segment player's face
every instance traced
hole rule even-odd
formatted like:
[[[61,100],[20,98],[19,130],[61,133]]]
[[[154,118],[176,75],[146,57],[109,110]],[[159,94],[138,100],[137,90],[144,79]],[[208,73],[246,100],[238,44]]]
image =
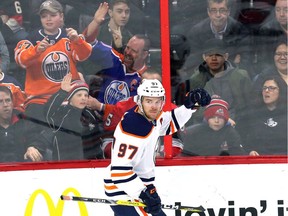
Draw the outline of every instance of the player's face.
[[[147,118],[151,120],[155,120],[158,116],[162,110],[163,105],[164,101],[163,102],[162,97],[143,97],[142,106],[144,111]]]
[[[267,105],[276,105],[279,97],[279,88],[277,84],[274,80],[267,80],[264,84],[262,90],[262,94],[264,103]]]
[[[225,126],[225,122],[224,118],[218,116],[214,116],[208,119],[208,124],[211,129],[215,131],[219,131],[221,129]]]
[[[207,8],[208,14],[208,15],[215,29],[220,30],[222,30],[225,26],[227,22],[227,20],[230,14],[230,11],[229,11],[225,2],[224,0],[223,2],[219,3],[214,2],[210,3],[208,9]]]
[[[287,4],[287,0],[279,0],[276,2],[275,9],[275,13],[277,21],[279,22],[281,26],[283,26],[287,31],[287,23],[288,15]]]
[[[75,107],[80,109],[84,109],[87,105],[88,101],[88,96],[89,96],[87,91],[83,90],[80,90],[78,91],[74,94],[70,100],[70,105],[74,106]]]
[[[274,59],[275,65],[280,72],[287,75],[287,69],[288,71],[287,64],[288,63],[287,60],[288,48],[287,44],[282,44],[278,46],[274,54]]]
[[[217,73],[223,71],[224,69],[224,64],[226,59],[225,56],[218,54],[213,54],[211,55],[204,55],[204,59],[206,62],[209,68],[213,73]]]
[[[12,115],[13,107],[13,102],[11,96],[5,92],[0,91],[0,117],[1,121],[7,121],[7,119],[10,123],[10,119]]]
[[[136,38],[137,37],[132,37],[128,42],[126,47],[124,51],[124,63],[128,70],[129,72],[134,71],[141,68],[144,64],[148,54],[148,51],[145,51],[144,48],[144,40]]]
[[[49,12],[51,11],[44,10],[40,15],[41,23],[44,29],[45,33],[50,34],[55,34],[58,32],[58,28],[61,28],[63,25],[64,21],[63,17],[63,13],[58,13],[60,12],[55,13]]]
[[[119,3],[115,4],[112,10],[109,10],[109,14],[111,19],[113,19],[114,23],[118,26],[120,26],[122,27],[126,25],[129,20],[130,14],[130,9],[127,4],[121,2]]]

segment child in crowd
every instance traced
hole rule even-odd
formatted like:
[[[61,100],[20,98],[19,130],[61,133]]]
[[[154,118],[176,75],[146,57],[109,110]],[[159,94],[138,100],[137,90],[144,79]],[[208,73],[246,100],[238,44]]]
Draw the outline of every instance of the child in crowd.
[[[21,40],[15,49],[15,59],[17,64],[26,69],[25,86],[25,91],[28,97],[25,103],[25,112],[27,123],[27,149],[27,157],[36,161],[46,160],[43,154],[45,154],[47,147],[39,137],[39,133],[46,127],[45,120],[43,113],[43,106],[53,94],[59,90],[63,77],[70,72],[73,80],[80,79],[76,65],[80,61],[84,61],[90,56],[92,47],[84,39],[81,35],[78,35],[77,31],[72,28],[63,29],[64,22],[63,7],[57,0],[47,0],[42,3],[40,7],[39,12],[42,28],[31,33],[26,40]]]
[[[241,144],[241,140],[240,136],[236,130],[229,124],[227,124],[229,117],[229,111],[228,113],[229,106],[227,102],[223,100],[218,98],[213,98],[210,103],[204,110],[204,122],[192,126],[191,130],[186,132],[183,136],[185,145],[184,146],[183,155],[204,156],[213,156],[236,155],[245,155],[246,153]]]
[[[52,157],[53,160],[77,160],[84,159],[82,143],[82,138],[81,138],[83,127],[81,122],[82,110],[86,107],[88,99],[89,93],[89,87],[84,81],[80,80],[76,80],[71,83],[72,78],[72,74],[68,73],[63,79],[61,83],[61,88],[58,92],[53,95],[45,105],[45,109],[46,119],[55,136],[54,136],[53,140]]]

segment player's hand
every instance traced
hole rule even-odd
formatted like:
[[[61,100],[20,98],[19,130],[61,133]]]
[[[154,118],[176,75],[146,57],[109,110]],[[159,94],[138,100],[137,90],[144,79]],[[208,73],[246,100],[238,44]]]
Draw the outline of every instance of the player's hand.
[[[108,11],[109,7],[107,2],[102,2],[104,3],[100,3],[100,4],[96,12],[95,12],[93,21],[97,24],[100,25],[105,19],[105,17]]]
[[[193,109],[197,103],[200,106],[205,106],[209,104],[211,100],[211,98],[208,92],[205,90],[201,88],[196,88],[198,89],[195,89],[186,94],[184,104],[185,107],[188,108]]]
[[[156,216],[161,210],[161,200],[158,194],[154,185],[152,184],[151,184],[147,186],[146,187],[141,193],[139,197],[145,203],[146,207],[144,207],[145,212],[149,213],[153,215],[155,214]]]
[[[72,86],[71,85],[72,75],[73,74],[69,73],[64,76],[62,81],[61,82],[61,89],[67,92],[71,92],[69,91],[74,87]]]
[[[44,37],[42,41],[38,42],[36,50],[38,53],[41,53],[45,51],[48,47],[52,46],[49,42],[47,35],[46,37]]]
[[[72,28],[66,28],[66,32],[68,37],[70,40],[71,41],[77,41],[79,38],[79,36],[76,30]]]

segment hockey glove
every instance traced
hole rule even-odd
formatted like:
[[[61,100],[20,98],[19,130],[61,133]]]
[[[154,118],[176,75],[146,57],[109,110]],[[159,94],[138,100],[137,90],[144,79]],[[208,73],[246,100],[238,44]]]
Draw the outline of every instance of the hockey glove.
[[[139,197],[141,198],[143,202],[146,206],[145,208],[144,206],[144,211],[151,214],[158,214],[161,210],[161,201],[160,197],[159,197],[155,187],[153,184],[151,184],[147,186],[146,187],[141,193]]]
[[[184,104],[185,107],[188,108],[192,109],[194,108],[196,103],[201,106],[205,106],[209,104],[211,100],[211,98],[207,91],[201,88],[196,88],[198,89],[195,89],[186,94]]]

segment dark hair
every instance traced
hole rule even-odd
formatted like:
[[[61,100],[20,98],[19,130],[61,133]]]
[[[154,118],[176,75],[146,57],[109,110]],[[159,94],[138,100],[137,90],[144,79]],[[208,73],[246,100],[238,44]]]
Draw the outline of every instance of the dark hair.
[[[153,74],[151,75],[156,74],[158,74],[160,76],[161,80],[158,81],[162,82],[162,75],[161,68],[159,67],[153,66],[152,68],[151,66],[146,69],[148,70],[145,70],[142,74],[142,75],[145,74]]]
[[[209,9],[210,3],[220,3],[225,2],[228,9],[232,8],[231,7],[231,1],[229,0],[207,0],[207,6]]]
[[[287,46],[287,40],[286,36],[284,37],[280,37],[277,41],[277,42],[273,44],[273,52],[275,52],[280,45],[284,45],[283,44]]]
[[[13,101],[13,95],[9,87],[2,85],[0,85],[0,92],[4,92],[10,95],[10,96]]]
[[[258,98],[258,101],[259,99],[258,104],[262,105],[260,104],[264,105],[264,103],[262,97],[262,88],[265,82],[269,80],[271,80],[275,81],[279,88],[279,97],[277,103],[277,107],[280,106],[287,106],[287,85],[285,81],[284,81],[280,75],[268,75],[263,78],[263,79],[260,86],[261,90],[259,88],[257,100]]]
[[[133,36],[139,39],[143,39],[144,41],[144,46],[143,50],[145,51],[149,51],[151,45],[151,41],[150,40],[146,35],[142,34],[137,34]]]
[[[110,0],[109,3],[109,7],[112,9],[114,6],[115,5],[119,3],[123,3],[128,5],[129,8],[130,6],[130,1],[128,0]]]

